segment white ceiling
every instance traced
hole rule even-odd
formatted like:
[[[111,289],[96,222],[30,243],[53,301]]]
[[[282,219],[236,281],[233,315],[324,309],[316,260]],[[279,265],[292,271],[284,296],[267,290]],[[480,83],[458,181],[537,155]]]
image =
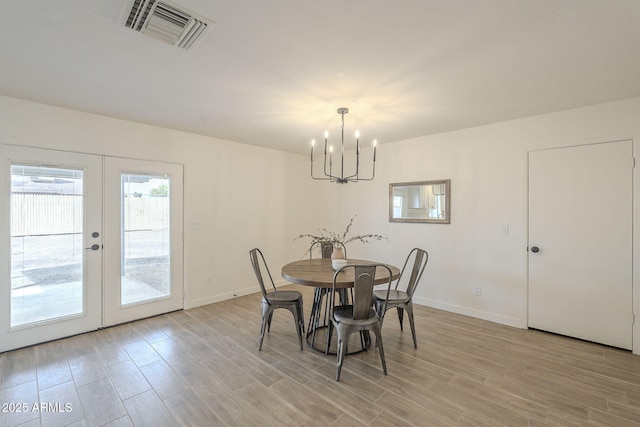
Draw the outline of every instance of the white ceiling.
[[[320,139],[326,127],[335,136],[341,121],[335,109],[348,106],[350,113],[345,116],[345,135],[359,127],[364,144],[376,137],[381,143],[636,96],[640,96],[640,0],[282,0],[171,0],[216,23],[189,52],[124,27],[133,0],[4,0],[0,5],[0,94],[83,111],[299,153],[308,153],[310,138]]]

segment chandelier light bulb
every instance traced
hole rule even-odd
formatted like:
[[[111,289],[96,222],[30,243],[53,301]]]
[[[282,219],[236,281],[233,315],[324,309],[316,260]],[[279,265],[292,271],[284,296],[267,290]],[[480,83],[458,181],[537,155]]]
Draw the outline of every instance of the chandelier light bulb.
[[[324,138],[327,139],[329,135],[328,130],[325,130],[324,134]]]
[[[377,141],[378,140],[374,139],[373,144],[373,164],[375,165],[377,150]]]
[[[360,137],[360,133],[359,130],[356,130],[355,133],[355,137],[358,138]]]
[[[314,147],[316,143],[315,139],[312,139],[311,142],[311,146]]]

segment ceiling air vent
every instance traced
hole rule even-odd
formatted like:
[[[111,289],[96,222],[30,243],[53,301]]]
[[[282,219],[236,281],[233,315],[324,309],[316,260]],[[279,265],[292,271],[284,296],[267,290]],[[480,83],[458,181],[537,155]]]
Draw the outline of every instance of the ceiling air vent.
[[[205,19],[197,16],[185,9],[165,1],[149,0],[134,0],[132,8],[127,19],[126,26],[139,32],[151,35],[176,46],[187,49],[193,46],[197,40],[199,40],[207,28],[209,24]]]

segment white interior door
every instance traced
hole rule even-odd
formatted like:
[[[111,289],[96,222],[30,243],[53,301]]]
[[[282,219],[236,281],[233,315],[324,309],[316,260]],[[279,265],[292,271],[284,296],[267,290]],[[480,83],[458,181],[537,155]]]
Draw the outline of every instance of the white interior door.
[[[529,152],[529,316],[528,323],[531,327],[627,349],[632,346],[632,141],[606,143]]]
[[[108,326],[183,308],[183,258],[182,165],[108,157],[104,161],[105,195],[104,226],[105,230],[104,247],[104,325]]]
[[[0,145],[0,187],[3,200],[0,211],[0,261],[0,352],[96,329],[101,326],[102,198],[102,157],[91,155]]]

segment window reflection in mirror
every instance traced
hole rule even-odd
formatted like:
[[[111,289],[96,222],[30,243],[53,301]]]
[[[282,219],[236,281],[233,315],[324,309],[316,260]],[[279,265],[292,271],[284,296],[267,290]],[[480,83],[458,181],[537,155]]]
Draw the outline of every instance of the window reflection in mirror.
[[[391,183],[389,189],[389,220],[392,222],[412,222],[435,223],[450,223],[450,180],[434,180],[432,181],[409,182],[403,183]]]

